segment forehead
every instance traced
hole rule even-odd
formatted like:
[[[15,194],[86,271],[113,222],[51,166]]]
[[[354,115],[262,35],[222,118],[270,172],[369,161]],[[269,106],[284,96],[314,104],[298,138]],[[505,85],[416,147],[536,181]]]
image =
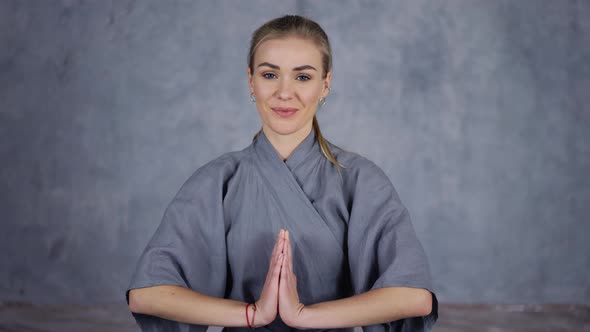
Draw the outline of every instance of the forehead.
[[[305,65],[321,66],[322,60],[322,55],[318,46],[311,40],[293,37],[281,39],[271,39],[263,42],[258,48],[255,54],[254,63],[255,68],[260,63],[267,62],[281,66],[282,64],[290,68],[291,64],[293,67]]]

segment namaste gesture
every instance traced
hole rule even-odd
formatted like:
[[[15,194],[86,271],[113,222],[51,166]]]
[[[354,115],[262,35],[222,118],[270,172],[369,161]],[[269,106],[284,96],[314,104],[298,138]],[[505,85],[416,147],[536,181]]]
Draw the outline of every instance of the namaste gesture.
[[[261,327],[273,323],[282,323],[276,328],[319,329],[349,328],[382,324],[382,330],[398,330],[427,331],[437,318],[436,298],[432,292],[426,255],[417,238],[408,213],[387,176],[377,165],[358,154],[341,149],[327,141],[320,130],[316,114],[329,97],[332,74],[332,57],[330,43],[324,30],[315,21],[296,15],[288,15],[268,21],[253,33],[247,60],[248,88],[262,125],[247,148],[225,154],[201,167],[183,186],[169,206],[158,229],[142,255],[127,294],[129,307],[143,331],[205,331],[207,326],[240,327]],[[271,229],[279,229],[267,268],[268,247],[256,242]],[[292,239],[287,228],[308,235],[303,243],[297,235],[297,251],[293,253]],[[301,296],[307,305],[301,304],[293,263],[296,254]],[[322,251],[322,263],[311,254]]]
[[[275,320],[277,313],[286,325],[296,328],[300,328],[305,306],[300,302],[297,290],[297,280],[293,270],[293,262],[292,249],[288,230],[280,230],[274,246],[270,261],[269,268],[260,298],[256,303],[256,316],[254,316],[254,308],[247,310],[252,310],[250,317],[257,317],[256,321],[252,322],[254,327],[266,325]]]

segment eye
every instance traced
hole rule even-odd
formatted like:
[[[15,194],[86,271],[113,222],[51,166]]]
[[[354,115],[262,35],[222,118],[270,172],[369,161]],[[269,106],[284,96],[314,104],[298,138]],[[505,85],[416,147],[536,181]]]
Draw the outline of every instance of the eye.
[[[301,74],[296,77],[296,80],[303,81],[307,81],[311,79],[311,77],[309,75]]]
[[[263,77],[267,79],[273,79],[277,77],[274,73],[270,72],[266,72],[268,73],[263,73],[262,76]]]

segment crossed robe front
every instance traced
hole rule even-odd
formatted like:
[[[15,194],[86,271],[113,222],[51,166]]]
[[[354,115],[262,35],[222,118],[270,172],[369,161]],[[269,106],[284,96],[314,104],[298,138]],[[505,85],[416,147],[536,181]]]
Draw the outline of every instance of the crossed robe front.
[[[378,166],[361,156],[330,145],[331,151],[344,167],[339,171],[323,155],[312,130],[286,161],[282,160],[262,131],[246,149],[225,154],[198,169],[184,184],[166,210],[161,223],[142,254],[128,290],[158,285],[179,285],[211,296],[228,298],[251,303],[259,299],[267,273],[271,252],[280,229],[289,229],[293,253],[293,265],[300,301],[306,305],[353,296],[376,288],[399,286],[432,289],[426,255],[414,232],[409,215],[388,178]],[[397,331],[428,331],[437,319],[437,300],[433,293],[433,310],[428,316],[404,319],[389,323],[364,327],[365,332]],[[142,331],[206,331],[207,327],[180,323],[148,315],[133,314]],[[274,322],[258,329],[265,331],[294,331],[277,317]],[[248,328],[223,328],[227,332],[244,331]]]

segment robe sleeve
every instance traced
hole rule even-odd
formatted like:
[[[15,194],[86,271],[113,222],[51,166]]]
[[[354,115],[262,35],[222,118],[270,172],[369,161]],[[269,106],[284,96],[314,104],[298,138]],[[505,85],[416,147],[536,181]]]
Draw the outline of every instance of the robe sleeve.
[[[227,273],[225,230],[223,212],[223,177],[204,168],[198,170],[182,187],[167,208],[160,224],[140,258],[126,295],[128,303],[130,289],[161,285],[175,285],[189,288],[204,294],[217,297],[224,297],[226,289]],[[142,331],[206,331],[207,327],[180,323],[153,316],[133,313],[134,318]]]
[[[364,332],[391,331],[429,331],[438,318],[438,303],[432,288],[427,258],[414,230],[407,210],[402,204],[391,182],[381,169],[370,161],[363,159],[362,165],[353,172],[355,185],[347,235],[348,255],[352,284],[356,295],[374,289],[386,287],[406,287],[423,288],[429,290],[433,295],[432,312],[424,317],[408,318],[385,324],[363,327]]]

